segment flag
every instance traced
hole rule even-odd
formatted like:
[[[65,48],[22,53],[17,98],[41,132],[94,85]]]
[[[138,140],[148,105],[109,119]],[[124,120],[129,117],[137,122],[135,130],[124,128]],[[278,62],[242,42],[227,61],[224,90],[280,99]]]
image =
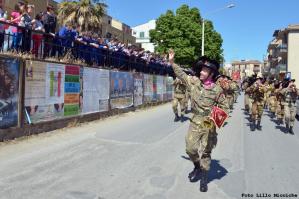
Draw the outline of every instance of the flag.
[[[222,109],[216,106],[214,106],[211,113],[210,118],[218,128],[221,128],[225,121],[228,117],[228,114]]]

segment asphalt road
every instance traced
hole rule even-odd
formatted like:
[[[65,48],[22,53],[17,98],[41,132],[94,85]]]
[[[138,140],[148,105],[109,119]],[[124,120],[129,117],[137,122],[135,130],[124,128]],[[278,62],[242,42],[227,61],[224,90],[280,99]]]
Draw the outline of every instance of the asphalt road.
[[[299,199],[299,126],[297,120],[295,128],[295,135],[284,133],[283,127],[278,127],[265,112],[262,122],[263,131],[250,132],[247,117],[241,109],[243,105],[243,97],[241,96],[225,127],[219,131],[218,144],[212,154],[212,163],[209,175],[209,190],[206,194],[199,191],[199,183],[189,183],[187,175],[193,168],[192,163],[186,158],[184,137],[187,132],[189,121],[173,123],[173,115],[170,103],[150,109],[137,111],[106,119],[39,135],[12,142],[0,144],[0,198],[7,199],[55,199],[150,199],[185,199],[206,198],[217,199],[246,198],[244,194],[253,194],[253,198],[262,198],[255,194],[271,194],[271,198],[278,198],[273,194],[296,194]]]

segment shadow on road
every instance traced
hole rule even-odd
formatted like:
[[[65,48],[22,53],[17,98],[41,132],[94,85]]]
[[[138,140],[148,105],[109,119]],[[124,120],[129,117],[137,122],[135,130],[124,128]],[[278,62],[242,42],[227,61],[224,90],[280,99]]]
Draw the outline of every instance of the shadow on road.
[[[280,130],[282,132],[286,134],[288,134],[288,129],[284,126],[276,126],[275,128]]]
[[[228,172],[219,162],[219,160],[211,160],[210,170],[208,174],[208,182],[212,182],[212,181],[217,179],[218,180],[224,177]],[[181,158],[183,158],[183,159],[191,161],[189,157],[182,155]],[[196,177],[196,179],[200,180],[200,175]]]

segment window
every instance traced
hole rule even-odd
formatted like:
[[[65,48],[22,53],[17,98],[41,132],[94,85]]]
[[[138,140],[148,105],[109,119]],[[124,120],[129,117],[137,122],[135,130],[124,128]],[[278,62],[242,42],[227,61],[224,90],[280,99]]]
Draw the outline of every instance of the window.
[[[140,32],[139,36],[140,38],[144,38],[144,32]]]
[[[135,32],[134,30],[133,35],[136,35],[136,31]]]

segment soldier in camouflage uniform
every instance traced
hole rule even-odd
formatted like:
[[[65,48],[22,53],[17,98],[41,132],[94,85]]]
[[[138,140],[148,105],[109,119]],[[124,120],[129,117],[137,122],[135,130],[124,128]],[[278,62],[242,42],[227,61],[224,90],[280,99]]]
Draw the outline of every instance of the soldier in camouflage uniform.
[[[261,120],[263,112],[264,104],[264,95],[266,91],[266,89],[264,85],[262,83],[262,78],[260,77],[261,78],[257,78],[256,82],[251,86],[248,88],[247,89],[248,92],[252,93],[252,97],[253,101],[252,104],[251,123],[251,129],[253,132],[256,128],[259,130],[261,130]]]
[[[295,83],[294,85],[295,80],[293,80],[289,82],[288,87],[281,90],[281,95],[282,93],[285,97],[284,108],[285,114],[285,118],[286,128],[287,128],[289,133],[292,134],[294,134],[293,129],[296,113],[296,101],[299,95],[299,90],[297,89]]]
[[[201,175],[200,186],[200,191],[205,192],[208,190],[207,182],[208,184],[207,174],[210,168],[212,149],[216,146],[217,138],[216,128],[213,122],[209,118],[213,106],[217,105],[228,113],[229,107],[225,104],[227,104],[225,97],[222,90],[218,85],[214,83],[214,78],[217,74],[219,65],[214,64],[208,60],[204,61],[201,60],[197,62],[196,66],[201,69],[198,75],[200,81],[197,81],[196,84],[192,84],[188,76],[178,65],[174,63],[174,51],[169,51],[169,61],[177,77],[183,81],[191,91],[191,97],[193,106],[192,111],[194,115],[191,119],[190,126],[186,138],[186,152],[194,164],[194,169],[188,176],[190,181],[193,182],[197,181],[197,177],[200,171]]]
[[[269,102],[268,101],[269,107],[269,111],[270,111],[272,115],[271,114],[271,118],[274,118],[275,117],[275,113],[277,108],[277,101],[275,91],[275,87],[276,85],[274,81],[273,83],[271,83],[269,88],[268,89],[269,93],[270,92],[268,100]]]
[[[248,79],[245,79],[242,85],[242,89],[244,90],[244,107],[245,111],[249,113],[249,92],[246,91],[246,90],[249,86],[249,84]]]
[[[174,91],[174,98],[172,103],[172,107],[175,114],[175,118],[174,120],[175,122],[179,120],[178,109],[178,105],[180,105],[181,121],[185,120],[184,119],[184,115],[186,106],[186,91],[187,87],[186,86],[180,79],[176,78],[173,83]]]
[[[235,90],[234,88],[234,103],[238,102],[237,101],[237,99],[240,94],[240,88],[238,82],[234,80],[233,82]]]
[[[277,124],[279,125],[283,125],[284,121],[283,122],[284,116],[284,107],[285,97],[281,92],[282,88],[283,90],[282,83],[284,82],[280,82],[279,84],[279,88],[276,89],[275,92],[276,97],[277,101],[277,110],[276,108]]]

